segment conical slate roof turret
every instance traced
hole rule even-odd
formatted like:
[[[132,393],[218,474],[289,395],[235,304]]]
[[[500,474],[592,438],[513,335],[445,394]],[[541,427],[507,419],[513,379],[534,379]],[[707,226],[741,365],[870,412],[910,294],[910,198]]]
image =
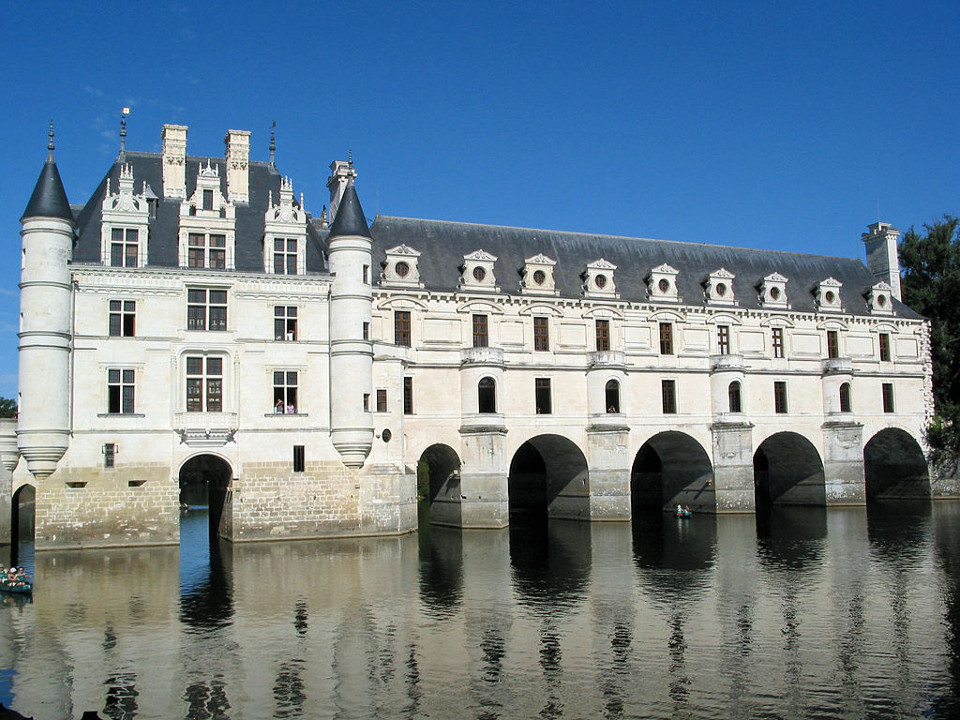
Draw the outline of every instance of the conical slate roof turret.
[[[333,223],[330,229],[329,238],[338,236],[353,235],[372,238],[358,197],[355,189],[353,179],[350,177],[345,188]]]
[[[75,219],[71,210],[53,154],[53,133],[51,121],[50,140],[48,147],[49,152],[45,163],[21,220],[33,217],[46,217],[66,220],[75,225]]]

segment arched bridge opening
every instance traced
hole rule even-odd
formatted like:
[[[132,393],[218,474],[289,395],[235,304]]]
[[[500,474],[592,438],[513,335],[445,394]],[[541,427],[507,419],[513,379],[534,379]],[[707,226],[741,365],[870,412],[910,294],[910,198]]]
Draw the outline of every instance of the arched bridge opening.
[[[233,473],[229,464],[223,459],[214,455],[205,454],[192,457],[184,463],[179,472],[180,506],[182,515],[206,512],[208,519],[208,532],[211,537],[230,537],[229,526],[230,518],[224,515],[224,509],[227,492]]]
[[[422,453],[417,466],[418,490],[421,513],[426,513],[431,524],[460,526],[461,513],[461,494],[460,479],[461,461],[456,452],[450,446],[438,443],[430,446]]]
[[[13,493],[11,505],[11,564],[16,565],[21,564],[21,555],[30,555],[35,537],[35,504],[36,492],[34,486],[25,483]]]
[[[512,523],[515,517],[522,516],[558,519],[590,519],[589,474],[586,459],[578,446],[564,436],[545,434],[532,438],[521,445],[515,453],[511,462],[508,479],[509,508]]]
[[[679,505],[701,512],[716,512],[716,503],[713,482],[713,470],[710,457],[698,441],[685,433],[677,431],[665,431],[653,436],[642,445],[634,460],[631,475],[631,499],[635,511],[672,509]]]
[[[754,455],[754,477],[756,506],[759,510],[775,505],[826,506],[826,492],[823,465],[818,451],[810,441],[797,433],[784,431],[770,436],[759,446]]]
[[[920,445],[910,434],[900,428],[886,428],[875,434],[864,446],[864,468],[866,496],[868,500],[881,500],[898,499],[925,500],[931,497],[928,465]]]

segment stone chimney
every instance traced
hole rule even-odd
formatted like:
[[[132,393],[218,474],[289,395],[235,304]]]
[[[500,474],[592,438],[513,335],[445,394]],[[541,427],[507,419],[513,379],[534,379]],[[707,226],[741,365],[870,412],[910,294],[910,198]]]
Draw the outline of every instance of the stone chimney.
[[[350,178],[356,178],[357,174],[353,166],[352,158],[348,161],[335,161],[330,165],[331,171],[331,175],[328,179],[327,186],[330,192],[329,213],[329,223],[332,224],[335,219],[339,205],[348,182]]]
[[[162,169],[163,197],[185,198],[185,177],[186,147],[188,126],[164,124],[162,131]]]
[[[250,131],[234,130],[228,130],[224,140],[226,146],[227,186],[227,198],[229,202],[234,203],[238,202],[249,203],[249,163]]]
[[[861,234],[866,247],[867,264],[876,279],[884,281],[890,285],[893,297],[901,301],[901,292],[900,271],[898,251],[898,239],[901,233],[889,223],[879,221],[867,226],[870,232]]]

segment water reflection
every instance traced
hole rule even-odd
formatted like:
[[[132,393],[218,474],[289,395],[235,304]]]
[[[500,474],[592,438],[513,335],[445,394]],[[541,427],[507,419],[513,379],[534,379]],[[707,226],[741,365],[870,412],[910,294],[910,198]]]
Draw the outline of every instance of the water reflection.
[[[37,589],[32,606],[0,609],[0,692],[18,711],[41,720],[77,717],[87,709],[109,718],[501,718],[754,717],[881,718],[956,715],[960,661],[960,503],[942,503],[913,510],[775,508],[769,517],[697,515],[685,522],[657,513],[629,524],[554,522],[500,531],[436,530],[404,537],[238,545],[201,552],[185,524],[184,547],[40,554],[36,559]]]

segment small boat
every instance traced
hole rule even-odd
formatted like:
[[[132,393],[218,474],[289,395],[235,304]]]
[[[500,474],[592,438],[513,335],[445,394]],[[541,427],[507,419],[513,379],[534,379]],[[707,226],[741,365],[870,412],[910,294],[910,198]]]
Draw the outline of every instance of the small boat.
[[[24,580],[9,580],[5,577],[0,580],[0,592],[3,592],[17,594],[28,594],[32,593],[32,584]]]
[[[692,516],[692,511],[687,508],[682,508],[678,506],[675,512],[675,516],[678,518],[687,519]]]

